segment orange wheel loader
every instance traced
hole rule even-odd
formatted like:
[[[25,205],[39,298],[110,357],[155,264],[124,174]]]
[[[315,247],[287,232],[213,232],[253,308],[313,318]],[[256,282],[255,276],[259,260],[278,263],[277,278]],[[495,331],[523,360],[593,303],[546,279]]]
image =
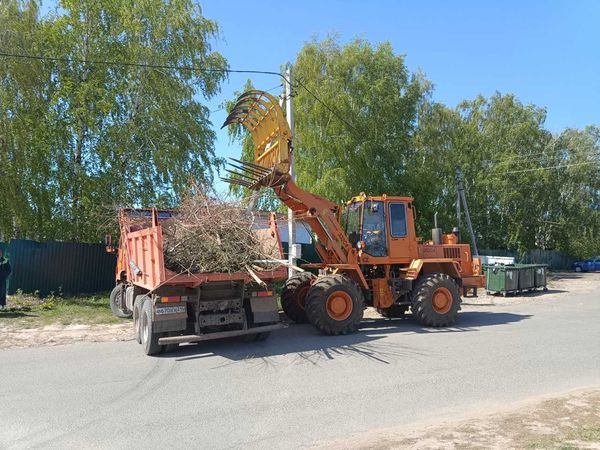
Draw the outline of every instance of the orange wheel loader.
[[[458,235],[433,233],[433,240],[421,245],[415,233],[415,207],[411,197],[384,195],[372,196],[361,193],[342,206],[297,187],[289,175],[292,134],[277,99],[264,91],[252,90],[241,95],[222,127],[235,123],[243,125],[251,134],[254,144],[254,162],[233,159],[232,165],[237,174],[222,180],[256,190],[270,187],[285,205],[293,211],[295,219],[303,221],[311,227],[317,252],[322,260],[321,264],[306,264],[301,267],[319,269],[319,277],[304,271],[288,279],[281,295],[281,304],[288,317],[296,322],[309,322],[324,334],[333,335],[351,333],[357,330],[366,306],[373,306],[385,317],[399,317],[410,309],[414,318],[423,325],[437,327],[453,325],[461,305],[461,290],[486,286],[479,258],[473,258],[468,244],[458,243]]]

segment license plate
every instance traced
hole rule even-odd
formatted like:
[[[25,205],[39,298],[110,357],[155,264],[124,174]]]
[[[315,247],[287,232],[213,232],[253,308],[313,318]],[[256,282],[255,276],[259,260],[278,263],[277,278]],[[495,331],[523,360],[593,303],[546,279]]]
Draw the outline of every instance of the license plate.
[[[171,314],[186,313],[187,310],[185,305],[181,305],[179,306],[161,307],[156,309],[156,314],[159,315]]]

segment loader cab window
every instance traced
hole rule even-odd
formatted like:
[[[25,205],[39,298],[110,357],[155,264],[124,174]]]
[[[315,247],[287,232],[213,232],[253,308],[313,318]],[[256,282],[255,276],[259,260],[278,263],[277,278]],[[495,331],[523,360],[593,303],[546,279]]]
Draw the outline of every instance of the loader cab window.
[[[354,202],[347,206],[345,213],[343,216],[343,225],[347,236],[349,241],[354,248],[356,245],[360,239],[360,222],[362,211],[362,202]]]
[[[391,230],[391,237],[406,237],[407,233],[406,214],[406,205],[403,203],[389,203],[389,211]]]
[[[387,255],[387,244],[385,226],[385,214],[384,203],[381,201],[366,201],[364,207],[362,234],[362,240],[365,244],[364,250],[368,255],[381,257]]]

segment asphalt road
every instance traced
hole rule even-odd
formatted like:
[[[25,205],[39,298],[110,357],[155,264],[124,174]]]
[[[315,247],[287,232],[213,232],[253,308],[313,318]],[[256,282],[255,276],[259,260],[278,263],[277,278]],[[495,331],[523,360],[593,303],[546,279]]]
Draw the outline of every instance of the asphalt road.
[[[488,411],[507,402],[600,383],[600,295],[596,293],[575,296],[566,293],[562,298],[518,305],[465,307],[456,328],[441,330],[424,329],[407,320],[367,320],[358,334],[340,337],[318,336],[310,326],[294,326],[274,334],[264,343],[212,342],[186,346],[175,353],[161,358],[145,357],[135,342],[94,343],[0,351],[0,448],[292,448],[303,447],[382,427],[409,425],[440,418],[448,420],[474,410]]]

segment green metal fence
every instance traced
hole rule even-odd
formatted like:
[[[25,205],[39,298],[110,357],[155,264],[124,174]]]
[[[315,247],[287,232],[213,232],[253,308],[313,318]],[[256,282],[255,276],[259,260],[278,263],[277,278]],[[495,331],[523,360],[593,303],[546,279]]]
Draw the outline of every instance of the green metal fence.
[[[571,265],[575,260],[566,254],[558,251],[535,249],[529,251],[523,255],[520,255],[517,251],[497,249],[479,250],[480,255],[493,256],[501,256],[514,257],[516,261],[528,264],[544,264],[554,270],[565,270],[570,269]]]
[[[28,240],[12,240],[7,244],[3,244],[3,248],[12,268],[12,273],[8,280],[8,294],[13,295],[19,290],[28,293],[33,293],[37,291],[40,295],[45,296],[51,293],[77,294],[107,291],[114,287],[114,276],[116,265],[116,256],[106,253],[104,245],[63,242],[39,242]]]

